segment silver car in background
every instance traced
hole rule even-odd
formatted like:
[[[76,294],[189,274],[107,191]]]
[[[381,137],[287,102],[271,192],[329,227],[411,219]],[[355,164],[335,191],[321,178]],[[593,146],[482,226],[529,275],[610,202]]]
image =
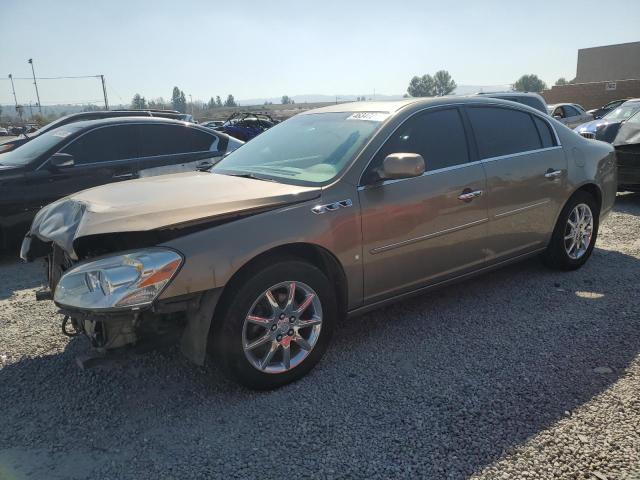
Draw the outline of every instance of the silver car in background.
[[[554,118],[570,128],[574,128],[583,123],[593,120],[593,116],[585,111],[583,107],[577,104],[569,103],[560,103],[560,104],[547,105],[547,112]]]

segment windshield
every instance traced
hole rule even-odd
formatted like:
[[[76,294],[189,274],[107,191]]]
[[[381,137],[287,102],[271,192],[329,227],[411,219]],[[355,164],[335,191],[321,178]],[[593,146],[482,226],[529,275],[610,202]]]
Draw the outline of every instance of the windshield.
[[[80,127],[69,125],[65,125],[40,134],[36,137],[26,143],[11,151],[4,153],[0,153],[0,165],[7,165],[22,166],[28,164],[37,158],[42,154],[60,143],[64,142],[66,138],[76,132]]]
[[[640,102],[636,102],[632,103],[624,104],[612,111],[607,114],[602,118],[610,121],[622,121],[626,120],[640,110]]]
[[[342,112],[299,115],[277,125],[258,136],[224,158],[212,168],[211,172],[226,174],[251,174],[258,177],[302,185],[313,185],[330,181],[345,168],[379,127],[388,114],[377,112]]]

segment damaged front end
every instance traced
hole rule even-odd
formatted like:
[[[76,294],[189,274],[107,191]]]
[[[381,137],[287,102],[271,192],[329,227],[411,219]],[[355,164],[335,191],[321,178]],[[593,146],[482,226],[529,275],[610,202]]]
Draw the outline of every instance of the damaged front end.
[[[35,218],[30,232],[24,239],[20,256],[27,262],[44,256],[46,264],[47,288],[36,293],[37,300],[53,300],[63,316],[61,328],[66,336],[85,335],[99,356],[126,346],[146,350],[154,346],[175,343],[180,339],[183,353],[195,363],[203,365],[206,354],[206,343],[201,340],[207,337],[211,320],[219,292],[215,290],[186,295],[169,299],[158,300],[159,295],[177,273],[184,262],[182,255],[174,250],[155,246],[165,240],[189,231],[188,226],[179,231],[126,232],[75,238],[85,211],[85,205],[70,199],[63,199],[42,209]]]
[[[171,291],[171,296],[163,296],[175,277],[189,269],[198,270],[192,259],[188,262],[179,251],[165,246],[177,238],[320,197],[320,188],[289,185],[207,172],[193,172],[140,179],[107,185],[79,192],[48,205],[38,212],[22,245],[21,256],[25,261],[46,257],[48,291],[39,293],[39,297],[53,299],[66,319],[64,327],[67,334],[83,333],[101,351],[145,343],[147,339],[162,337],[180,341],[183,353],[196,364],[204,364],[211,320],[223,286],[216,283],[214,270],[197,273],[205,278],[194,291],[191,282],[180,282],[181,288]]]

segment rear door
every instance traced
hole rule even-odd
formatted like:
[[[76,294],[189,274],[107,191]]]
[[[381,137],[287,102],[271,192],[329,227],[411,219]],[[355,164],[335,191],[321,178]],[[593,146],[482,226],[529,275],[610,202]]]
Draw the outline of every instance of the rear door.
[[[179,124],[140,124],[140,176],[145,177],[185,171],[195,171],[200,164],[204,164],[206,159],[219,155],[218,149],[223,148],[221,141],[217,135],[195,128]]]
[[[58,153],[72,154],[74,161],[74,166],[53,168],[48,161],[39,168],[38,172],[43,174],[29,176],[28,184],[31,208],[36,210],[49,203],[67,195],[92,187],[114,182],[136,178],[138,169],[137,160],[137,132],[136,125],[130,124],[97,127],[81,135],[62,148]]]
[[[462,116],[458,108],[449,107],[441,109],[428,109],[409,118],[395,131],[374,158],[364,173],[359,190],[362,223],[365,301],[372,302],[470,271],[484,265],[487,222],[486,178],[481,163],[474,161],[467,140]],[[393,153],[419,153],[425,159],[426,171],[422,176],[412,178],[379,182],[374,173],[386,156]]]
[[[489,226],[488,231],[488,262],[496,262],[544,247],[553,228],[556,216],[564,201],[567,167],[564,153],[550,124],[541,116],[521,110],[497,106],[467,106],[466,111],[474,132],[479,154],[487,176]]]

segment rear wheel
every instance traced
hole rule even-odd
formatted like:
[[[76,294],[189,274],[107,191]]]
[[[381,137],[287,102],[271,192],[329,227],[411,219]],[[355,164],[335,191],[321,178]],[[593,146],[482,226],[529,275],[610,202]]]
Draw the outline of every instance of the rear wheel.
[[[238,290],[231,290],[233,297],[224,302],[214,329],[214,342],[215,354],[227,375],[245,386],[256,389],[266,389],[275,388],[297,380],[313,368],[323,355],[330,341],[337,315],[337,307],[335,294],[326,276],[319,269],[301,260],[286,260],[247,272],[233,284],[239,286]]]
[[[565,270],[573,270],[582,266],[590,257],[596,241],[599,225],[599,208],[593,196],[586,192],[579,191],[572,196],[563,209],[559,217],[550,242],[543,256],[545,262],[549,267]]]

